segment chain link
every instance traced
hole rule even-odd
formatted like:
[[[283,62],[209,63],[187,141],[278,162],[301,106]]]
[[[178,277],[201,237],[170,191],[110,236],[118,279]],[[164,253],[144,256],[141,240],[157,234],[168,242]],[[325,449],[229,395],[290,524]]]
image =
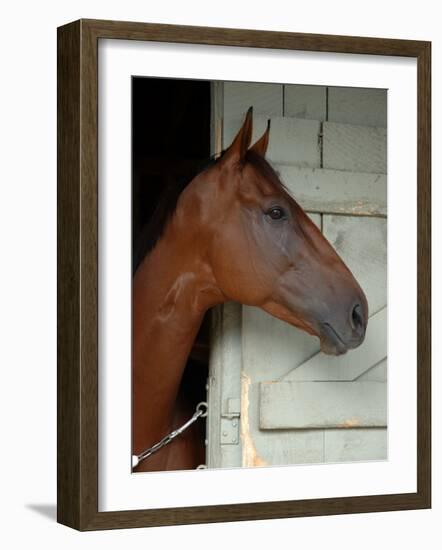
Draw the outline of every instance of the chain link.
[[[207,416],[208,406],[206,402],[200,402],[196,407],[195,411],[191,418],[178,428],[174,430],[152,446],[146,449],[138,455],[133,455],[132,460],[132,468],[136,467],[140,462],[146,459],[170,443],[185,431],[195,422],[200,418],[203,418]]]

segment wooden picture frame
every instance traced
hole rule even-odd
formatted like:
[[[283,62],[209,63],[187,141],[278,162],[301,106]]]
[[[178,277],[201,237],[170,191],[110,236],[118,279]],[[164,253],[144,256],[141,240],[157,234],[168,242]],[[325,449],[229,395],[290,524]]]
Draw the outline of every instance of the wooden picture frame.
[[[430,42],[214,28],[93,20],[80,20],[58,28],[58,411],[58,522],[80,530],[89,530],[216,522],[429,508],[431,504],[431,388],[430,356],[431,334],[430,316],[431,288],[430,274],[431,128],[431,48]],[[417,258],[418,265],[417,346],[418,371],[417,384],[417,493],[411,493],[190,507],[107,512],[98,512],[98,185],[98,43],[99,39],[116,39],[291,50],[412,57],[417,59],[418,81],[418,171],[418,235]]]

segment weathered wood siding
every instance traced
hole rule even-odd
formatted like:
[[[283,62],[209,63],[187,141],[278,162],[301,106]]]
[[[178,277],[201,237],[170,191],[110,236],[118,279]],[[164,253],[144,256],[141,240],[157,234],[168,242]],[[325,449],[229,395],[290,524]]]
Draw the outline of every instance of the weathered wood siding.
[[[333,169],[357,172],[366,172],[376,174],[387,174],[386,128],[366,127],[330,122],[323,122],[323,167]]]
[[[293,195],[317,224],[353,272],[366,293],[371,315],[365,342],[360,348],[338,358],[320,354],[318,339],[307,335],[255,308],[229,304],[218,309],[214,317],[213,345],[209,382],[208,467],[254,466],[382,459],[387,457],[387,178],[387,90],[376,90],[269,84],[225,83],[217,95],[217,128],[223,128],[214,149],[219,150],[229,144],[237,131],[249,106],[254,105],[254,140],[264,132],[267,119],[271,118],[271,134],[268,157]]]
[[[354,381],[349,384],[341,381],[309,382],[282,381],[278,382],[261,382],[260,389],[259,428],[264,430],[281,429],[381,427],[387,426],[386,395],[386,384],[381,381]]]

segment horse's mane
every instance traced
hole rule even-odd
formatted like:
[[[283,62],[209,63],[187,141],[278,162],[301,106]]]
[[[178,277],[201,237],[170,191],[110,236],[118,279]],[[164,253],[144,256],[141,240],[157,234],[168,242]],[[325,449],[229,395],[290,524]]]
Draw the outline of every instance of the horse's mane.
[[[176,209],[179,197],[184,190],[196,176],[214,164],[224,154],[224,150],[220,155],[212,156],[201,164],[190,177],[182,178],[166,186],[162,194],[148,223],[143,228],[137,242],[134,247],[133,262],[133,271],[135,272],[138,266],[144,258],[155,246],[163,234],[166,226]],[[254,165],[266,178],[270,182],[280,191],[290,194],[287,189],[281,181],[278,173],[266,159],[253,151],[247,151],[244,161]]]
[[[199,165],[191,175],[185,178],[180,178],[166,186],[161,195],[153,213],[150,219],[142,229],[136,243],[134,243],[133,264],[133,272],[135,272],[138,266],[144,258],[155,246],[163,234],[166,226],[176,209],[179,197],[184,190],[196,176],[214,164],[219,156],[214,155]]]
[[[272,165],[266,158],[258,154],[252,150],[248,150],[246,154],[245,160],[251,164],[254,165],[265,178],[271,184],[278,190],[291,196],[289,191],[280,178],[280,174]]]

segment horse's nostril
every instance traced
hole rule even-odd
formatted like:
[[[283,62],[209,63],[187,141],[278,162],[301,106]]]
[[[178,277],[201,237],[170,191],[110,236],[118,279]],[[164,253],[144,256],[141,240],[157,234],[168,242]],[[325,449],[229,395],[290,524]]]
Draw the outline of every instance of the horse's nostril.
[[[356,304],[358,305],[355,305],[352,311],[352,325],[355,330],[360,330],[363,326],[362,308],[361,308],[360,304]]]

